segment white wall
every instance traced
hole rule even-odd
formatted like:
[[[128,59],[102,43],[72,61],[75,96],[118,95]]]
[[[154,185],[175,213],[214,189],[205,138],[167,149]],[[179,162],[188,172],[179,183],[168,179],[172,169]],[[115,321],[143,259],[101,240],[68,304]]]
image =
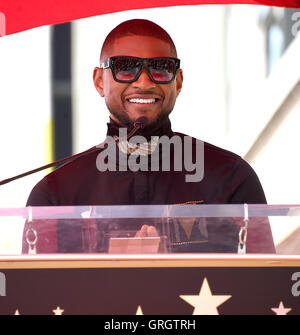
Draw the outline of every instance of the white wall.
[[[45,164],[51,159],[49,151],[49,125],[51,109],[50,102],[50,59],[49,36],[49,27],[44,27],[0,38],[0,171],[0,181]],[[33,186],[44,176],[46,172],[40,172],[37,174],[14,181],[8,184],[0,186],[0,208],[13,207],[24,207],[28,196]],[[0,254],[8,254],[19,253],[21,249],[22,236],[24,220],[22,217],[0,217]]]
[[[258,108],[259,104],[255,104],[255,109],[252,104],[258,102],[255,100],[261,92],[262,86],[266,80],[267,66],[266,60],[265,33],[262,27],[259,23],[260,14],[263,6],[240,6],[231,6],[228,19],[227,52],[227,63],[228,83],[228,131],[226,138],[226,147],[230,150],[242,155],[247,151],[253,140],[252,135],[256,136],[257,127],[257,123],[262,117],[262,111]]]
[[[275,67],[272,74],[265,83],[264,88],[265,95],[261,94],[261,99],[256,105],[256,109],[262,106],[260,110],[261,116],[256,125],[259,132],[257,137],[252,139],[253,145],[248,148],[246,158],[253,166],[257,172],[263,179],[264,187],[269,203],[276,204],[300,204],[300,180],[299,176],[300,160],[299,150],[300,136],[299,125],[300,127],[300,69],[298,65],[300,52],[300,35],[292,43],[284,55]],[[253,100],[257,101],[254,95]],[[263,119],[264,123],[260,123]]]
[[[50,118],[50,59],[49,36],[49,27],[43,27],[12,35],[5,36],[0,38],[0,157],[1,161],[0,168],[0,181],[45,164],[47,156],[46,137],[47,123]],[[32,177],[28,177],[0,186],[0,207],[23,207],[33,186],[45,173],[40,173]]]

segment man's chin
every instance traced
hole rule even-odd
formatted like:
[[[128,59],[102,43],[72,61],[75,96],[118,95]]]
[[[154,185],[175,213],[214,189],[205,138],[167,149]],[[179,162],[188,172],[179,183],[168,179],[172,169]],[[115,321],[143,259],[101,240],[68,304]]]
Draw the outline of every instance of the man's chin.
[[[162,112],[156,115],[152,115],[149,113],[139,113],[132,115],[126,114],[122,114],[112,113],[111,111],[111,119],[119,125],[119,126],[129,128],[133,127],[134,124],[136,120],[140,118],[144,118],[144,124],[143,129],[151,129],[159,127],[168,118],[171,111],[169,112]]]
[[[158,129],[159,128],[169,119],[169,115],[170,113],[166,114],[161,114],[157,117],[153,119],[148,119],[146,123],[145,122],[143,129],[146,131],[150,130],[149,131]]]
[[[128,128],[133,125],[133,123],[130,118],[129,118],[127,114],[122,114],[122,115],[112,112],[110,112],[110,116],[111,120],[117,124],[117,125],[121,127]]]

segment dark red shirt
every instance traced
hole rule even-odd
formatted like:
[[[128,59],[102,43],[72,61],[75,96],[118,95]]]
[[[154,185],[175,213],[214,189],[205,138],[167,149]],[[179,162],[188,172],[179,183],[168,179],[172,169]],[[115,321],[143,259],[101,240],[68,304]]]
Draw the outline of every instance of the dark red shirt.
[[[182,171],[175,171],[173,167],[175,152],[171,149],[170,156],[170,171],[129,171],[119,171],[118,150],[114,164],[117,171],[99,171],[96,164],[98,156],[101,150],[76,159],[60,167],[41,180],[33,189],[27,201],[27,206],[45,206],[116,205],[152,205],[185,204],[265,204],[266,200],[262,186],[256,174],[249,164],[238,155],[204,142],[204,160],[203,164],[204,170],[203,179],[198,182],[186,182],[186,176],[193,174],[193,171],[186,171],[184,163]],[[275,252],[269,222],[263,219],[262,225],[258,225],[254,233],[247,236],[251,242],[254,247],[247,250],[254,252]],[[197,140],[192,139],[192,161],[196,161],[195,153]],[[200,232],[193,229],[192,238],[201,239]],[[237,243],[237,236],[241,222],[234,231],[234,237]],[[173,133],[183,140],[186,135],[178,133]],[[180,239],[187,240],[183,230]],[[222,234],[227,234],[223,226]],[[43,249],[47,252],[48,248],[44,245]],[[182,160],[185,152],[183,149],[182,154]],[[65,253],[69,248],[63,249]],[[259,245],[259,249],[253,245]],[[233,227],[231,222],[228,226]],[[199,251],[204,251],[200,247]]]

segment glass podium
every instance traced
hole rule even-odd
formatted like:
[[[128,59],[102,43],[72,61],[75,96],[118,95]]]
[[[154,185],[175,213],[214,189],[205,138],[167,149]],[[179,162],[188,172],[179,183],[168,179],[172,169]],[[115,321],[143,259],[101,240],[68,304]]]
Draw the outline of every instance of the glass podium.
[[[0,208],[0,314],[53,314],[57,307],[65,314],[102,314],[111,315],[132,314],[181,315],[214,314],[300,314],[299,298],[300,294],[300,205],[199,205],[44,207]],[[212,308],[206,300],[217,295],[227,297],[226,301]],[[191,296],[199,296],[199,304],[191,300]],[[204,290],[207,295],[204,302],[203,294]],[[75,300],[81,303],[74,304]]]

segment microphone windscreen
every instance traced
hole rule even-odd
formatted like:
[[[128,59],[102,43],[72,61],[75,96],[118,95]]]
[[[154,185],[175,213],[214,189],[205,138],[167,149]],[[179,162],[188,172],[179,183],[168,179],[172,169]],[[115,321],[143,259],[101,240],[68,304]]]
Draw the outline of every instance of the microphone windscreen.
[[[134,125],[135,127],[138,123],[140,126],[141,127],[142,127],[147,124],[148,120],[147,117],[143,116],[142,116],[138,118],[137,118],[134,123]]]

